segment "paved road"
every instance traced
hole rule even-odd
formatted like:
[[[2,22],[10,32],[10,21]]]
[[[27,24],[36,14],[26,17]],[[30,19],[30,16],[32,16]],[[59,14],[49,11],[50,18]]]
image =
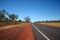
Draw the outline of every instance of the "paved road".
[[[32,29],[36,40],[60,40],[60,28],[56,27],[49,26],[40,24],[33,23],[32,25]]]

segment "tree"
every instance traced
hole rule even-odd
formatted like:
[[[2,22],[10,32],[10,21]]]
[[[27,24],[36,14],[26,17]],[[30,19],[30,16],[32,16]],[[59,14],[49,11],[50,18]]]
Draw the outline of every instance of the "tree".
[[[5,14],[7,13],[6,10],[2,9],[4,10],[0,10],[0,21],[4,21],[6,17]]]
[[[18,20],[18,22],[22,22],[22,20]]]
[[[6,14],[7,13],[5,9],[1,10],[2,15],[3,14]]]
[[[16,21],[18,18],[18,16],[14,14],[9,14],[9,19],[12,21]]]
[[[28,24],[30,21],[30,17],[26,16],[28,17],[25,17],[25,20]]]

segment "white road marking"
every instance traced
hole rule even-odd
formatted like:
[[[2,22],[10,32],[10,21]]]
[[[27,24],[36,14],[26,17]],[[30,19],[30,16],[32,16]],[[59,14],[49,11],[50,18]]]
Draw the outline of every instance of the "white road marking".
[[[48,40],[50,40],[47,36],[40,31],[34,24],[32,24],[35,29],[40,33],[42,34],[40,35],[42,35]]]

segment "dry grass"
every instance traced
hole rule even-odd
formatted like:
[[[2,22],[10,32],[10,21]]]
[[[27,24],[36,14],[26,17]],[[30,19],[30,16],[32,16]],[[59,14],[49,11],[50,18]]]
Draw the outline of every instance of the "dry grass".
[[[0,27],[9,25],[13,25],[17,23],[12,22],[0,22]]]
[[[0,23],[0,30],[2,30],[10,28],[19,26],[24,27],[28,24],[25,23],[23,23],[17,24],[15,25],[14,23],[10,23],[10,25],[7,23]]]
[[[49,26],[60,27],[60,23],[38,23],[41,24],[48,25]]]

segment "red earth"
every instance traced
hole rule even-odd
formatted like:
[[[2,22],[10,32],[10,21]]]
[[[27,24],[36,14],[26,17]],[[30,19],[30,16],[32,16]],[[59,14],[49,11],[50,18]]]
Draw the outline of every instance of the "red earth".
[[[34,36],[32,31],[31,24],[30,24],[26,25],[26,26],[21,32],[20,31],[15,40],[34,40]]]
[[[0,40],[35,40],[34,37],[33,32],[31,26],[31,24],[28,24],[23,27],[20,26],[14,27],[7,29],[3,30],[0,30]]]

